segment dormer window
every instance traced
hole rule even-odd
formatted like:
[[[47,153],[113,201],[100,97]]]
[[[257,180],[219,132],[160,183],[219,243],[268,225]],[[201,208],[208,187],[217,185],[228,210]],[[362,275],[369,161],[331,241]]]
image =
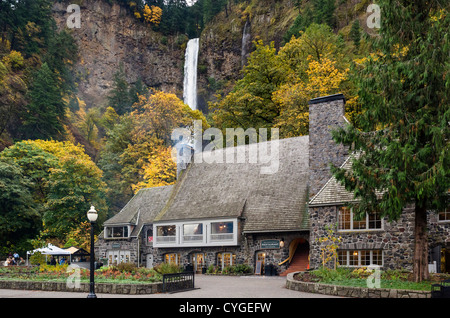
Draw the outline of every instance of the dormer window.
[[[127,226],[113,226],[109,227],[106,227],[105,230],[105,238],[128,238],[129,236],[129,227]]]

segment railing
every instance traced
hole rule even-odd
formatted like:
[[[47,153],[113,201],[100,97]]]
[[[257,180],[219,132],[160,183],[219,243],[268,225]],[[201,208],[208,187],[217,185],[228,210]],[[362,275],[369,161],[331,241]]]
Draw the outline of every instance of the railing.
[[[232,241],[234,237],[234,234],[232,233],[229,233],[225,234],[211,234],[210,237],[211,241]]]
[[[184,241],[187,242],[194,242],[203,241],[203,235],[184,235],[183,238]]]
[[[450,280],[445,280],[438,284],[434,284],[432,285],[431,298],[450,298]]]
[[[176,243],[176,236],[156,236],[156,242],[159,243]]]
[[[194,289],[194,280],[195,272],[181,272],[183,273],[165,274],[163,276],[163,293],[167,293],[180,291]]]

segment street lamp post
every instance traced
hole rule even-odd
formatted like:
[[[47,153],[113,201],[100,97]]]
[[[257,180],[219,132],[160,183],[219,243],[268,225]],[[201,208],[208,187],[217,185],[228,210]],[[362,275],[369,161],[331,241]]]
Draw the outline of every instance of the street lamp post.
[[[96,221],[98,216],[97,212],[94,207],[95,206],[91,206],[91,207],[87,214],[87,217],[91,224],[91,235],[90,256],[90,291],[87,297],[88,298],[97,298],[96,294],[95,293],[94,272],[95,271],[94,266],[95,253],[94,252],[94,225]]]

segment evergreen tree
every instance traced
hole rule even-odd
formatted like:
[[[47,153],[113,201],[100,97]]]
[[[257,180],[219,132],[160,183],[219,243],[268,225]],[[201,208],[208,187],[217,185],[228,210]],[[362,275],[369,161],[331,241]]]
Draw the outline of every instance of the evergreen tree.
[[[57,77],[45,62],[34,76],[33,83],[29,93],[30,102],[21,116],[23,123],[21,129],[24,139],[60,139],[64,134],[63,122],[65,118],[65,104],[62,98],[62,94]]]
[[[314,22],[318,24],[326,24],[332,28],[336,26],[335,10],[336,6],[335,4],[335,0],[313,0],[312,2],[314,9]]]
[[[130,98],[129,89],[129,85],[126,79],[122,64],[119,69],[114,76],[114,81],[113,88],[108,97],[109,106],[114,108],[118,115],[122,115],[131,111],[132,101]]]
[[[352,168],[349,172],[333,167],[334,176],[354,193],[359,202],[354,205],[354,212],[361,218],[371,211],[376,211],[389,220],[397,220],[407,206],[413,206],[415,217],[414,277],[417,282],[428,278],[428,261],[427,210],[441,211],[449,204],[450,172],[450,129],[448,124],[450,120],[450,80],[448,76],[448,66],[450,62],[450,44],[448,38],[450,23],[449,7],[442,8],[439,1],[420,0],[412,2],[379,0],[382,16],[380,35],[375,44],[379,52],[376,57],[369,59],[365,67],[357,76],[362,113],[360,123],[362,130],[351,127],[337,131],[334,135],[336,141],[353,148],[358,155],[352,161]]]
[[[350,37],[352,40],[356,48],[359,49],[360,45],[361,35],[360,28],[361,30],[359,20],[356,19],[353,23],[350,32]]]

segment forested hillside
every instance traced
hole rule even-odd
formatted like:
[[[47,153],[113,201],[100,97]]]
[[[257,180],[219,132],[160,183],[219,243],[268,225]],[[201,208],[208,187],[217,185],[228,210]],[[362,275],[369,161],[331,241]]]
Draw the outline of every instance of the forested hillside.
[[[92,203],[100,213],[99,223],[118,212],[139,189],[175,183],[176,167],[172,157],[170,134],[175,127],[188,126],[195,118],[203,121],[204,127],[280,128],[281,138],[308,134],[308,99],[339,92],[346,95],[347,118],[359,127],[358,116],[361,112],[357,74],[374,55],[378,29],[367,25],[369,1],[343,0],[199,0],[189,7],[185,0],[93,0],[63,1],[41,0],[2,0],[0,6],[0,157],[0,254],[16,249],[25,250],[44,241],[77,244],[86,239],[78,230],[85,225],[85,214]],[[187,40],[200,37],[198,96],[201,101],[201,110],[192,110],[182,102],[184,54]],[[81,28],[68,29],[66,24],[69,13],[65,10],[71,2],[81,6]],[[445,19],[447,10],[430,12],[433,19]],[[405,47],[397,47],[397,55],[405,54]]]

